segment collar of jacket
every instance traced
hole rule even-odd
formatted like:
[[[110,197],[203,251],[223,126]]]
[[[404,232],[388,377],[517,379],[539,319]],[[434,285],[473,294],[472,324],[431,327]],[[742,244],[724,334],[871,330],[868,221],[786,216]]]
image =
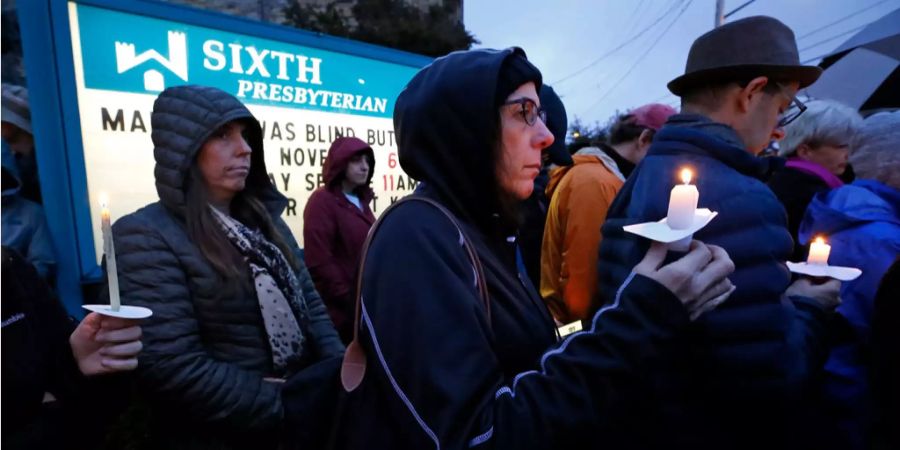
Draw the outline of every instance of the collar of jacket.
[[[357,187],[352,193],[352,194],[356,195],[364,205],[369,204],[374,197],[374,190],[368,185]],[[342,184],[338,182],[330,185],[326,185],[326,190],[336,197],[343,199],[349,203],[346,199]]]
[[[734,146],[741,148],[745,147],[743,142],[735,131],[731,126],[718,122],[714,121],[708,117],[700,114],[686,113],[680,113],[672,116],[666,121],[665,126],[671,126],[696,129],[718,138]]]
[[[656,135],[647,155],[696,154],[714,158],[744,174],[764,181],[770,177],[773,172],[784,167],[785,159],[776,157],[756,157],[745,150],[733,129],[723,124],[716,123],[702,116],[697,115],[679,114],[672,117]],[[691,117],[704,119],[701,121],[690,121]]]
[[[792,168],[799,171],[816,177],[826,184],[829,188],[833,189],[841,186],[845,183],[840,178],[829,171],[824,167],[814,162],[805,160],[798,158],[789,158],[784,166],[787,168]]]
[[[625,181],[626,177],[620,170],[619,167],[618,162],[607,153],[605,149],[596,147],[586,147],[576,152],[575,155],[580,156],[592,156],[597,158],[601,164],[602,164],[614,175],[622,181]]]
[[[623,176],[619,177],[624,181],[633,171],[636,165],[623,157],[612,147],[602,142],[599,147],[615,164],[617,169],[614,173],[619,173]]]

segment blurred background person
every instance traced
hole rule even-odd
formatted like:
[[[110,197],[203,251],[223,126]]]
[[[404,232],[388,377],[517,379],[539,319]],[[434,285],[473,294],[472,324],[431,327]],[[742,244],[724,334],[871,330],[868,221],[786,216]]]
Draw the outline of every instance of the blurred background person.
[[[877,291],[890,266],[900,254],[900,168],[900,112],[875,114],[862,123],[852,154],[853,161],[865,161],[855,182],[830,190],[819,192],[812,199],[799,228],[799,242],[806,244],[817,236],[825,236],[832,248],[828,264],[860,268],[863,272],[858,279],[843,283],[838,313],[848,321],[852,330],[831,352],[825,367],[824,408],[829,425],[823,428],[835,431],[834,436],[822,441],[822,448],[847,449],[870,448],[873,397],[869,385],[870,376],[868,359],[871,352],[873,311]],[[893,301],[900,299],[895,291]],[[877,165],[867,163],[876,160]]]
[[[19,169],[22,188],[22,196],[27,199],[40,204],[42,200],[38,174],[34,141],[31,124],[31,116],[29,103],[28,90],[21,86],[4,83],[2,87],[2,115],[0,115],[0,124],[2,131],[2,137],[9,145],[15,157],[16,163]]]
[[[900,448],[900,429],[896,425],[900,420],[900,361],[896,343],[900,341],[900,304],[897,300],[897,292],[900,292],[900,257],[898,257],[882,279],[874,303],[871,329],[872,333],[872,362],[871,371],[873,410],[872,431],[872,450],[891,450]]]
[[[798,241],[798,231],[806,210],[816,193],[843,186],[844,182],[841,178],[849,170],[848,158],[857,134],[862,125],[862,118],[854,109],[832,100],[815,100],[807,103],[805,111],[783,129],[784,137],[779,143],[780,155],[788,158],[785,166],[774,173],[768,181],[769,186],[783,205],[787,213],[789,230],[794,241],[794,248],[790,261],[804,261],[809,249]]]
[[[370,186],[375,166],[374,152],[368,144],[356,137],[340,137],[332,143],[322,169],[325,184],[312,193],[303,212],[304,258],[316,287],[342,340],[346,345],[352,339],[355,308],[356,281],[361,251],[369,230],[375,219],[369,205],[374,197],[374,192]]]
[[[857,149],[850,154],[849,161],[859,178],[877,180],[896,189],[900,189],[900,172],[897,168],[900,157],[900,110],[890,112],[881,112],[868,117],[864,120],[863,129],[856,144]]]
[[[540,293],[557,321],[564,325],[576,320],[588,320],[600,306],[595,300],[598,273],[597,260],[601,239],[601,229],[608,209],[626,178],[646,154],[655,133],[676,110],[663,104],[647,104],[619,116],[611,126],[607,143],[578,150],[573,157],[574,165],[553,170],[545,195],[551,198],[544,235],[541,260],[542,264]]]
[[[40,276],[46,280],[52,280],[56,265],[56,260],[53,244],[42,205],[22,197],[22,185],[19,173],[17,161],[5,139],[2,139],[2,212],[2,244],[15,250],[34,266]]]

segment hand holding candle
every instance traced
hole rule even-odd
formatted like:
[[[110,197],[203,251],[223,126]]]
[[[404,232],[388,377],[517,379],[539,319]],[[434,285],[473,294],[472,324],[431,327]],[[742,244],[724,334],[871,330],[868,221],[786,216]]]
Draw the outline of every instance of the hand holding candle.
[[[106,257],[107,275],[109,287],[110,305],[112,311],[118,312],[121,304],[120,299],[113,237],[111,229],[110,214],[108,207],[108,200],[105,194],[102,194],[100,199],[101,205],[101,227],[104,253]]]

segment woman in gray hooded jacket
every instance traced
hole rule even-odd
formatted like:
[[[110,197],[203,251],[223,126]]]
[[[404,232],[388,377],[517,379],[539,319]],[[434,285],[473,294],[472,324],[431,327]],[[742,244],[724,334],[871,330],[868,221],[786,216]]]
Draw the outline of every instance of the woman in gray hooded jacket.
[[[259,123],[235,97],[213,87],[179,86],[164,90],[155,101],[152,116],[156,187],[160,200],[118,220],[113,228],[115,238],[123,303],[147,307],[155,312],[143,325],[145,350],[139,359],[139,391],[146,396],[150,411],[150,443],[153,448],[275,448],[284,412],[280,398],[281,382],[286,376],[316,361],[343,353],[343,348],[303,262],[296,241],[280,216],[288,202],[269,181],[263,158],[262,134]]]

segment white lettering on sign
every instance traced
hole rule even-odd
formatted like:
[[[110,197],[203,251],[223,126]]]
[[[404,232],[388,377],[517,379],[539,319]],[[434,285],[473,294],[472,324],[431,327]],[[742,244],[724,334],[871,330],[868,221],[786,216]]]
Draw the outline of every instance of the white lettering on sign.
[[[321,59],[266,49],[258,49],[253,46],[245,46],[234,43],[227,44],[231,52],[226,53],[222,42],[214,40],[207,40],[203,45],[204,60],[203,64],[205,68],[214,71],[220,71],[230,64],[229,72],[245,75],[254,75],[264,78],[271,78],[274,72],[276,79],[285,80],[293,79],[298,82],[317,85],[321,85]],[[289,70],[294,70],[293,74],[289,76]],[[245,62],[249,64],[245,70]],[[289,65],[293,61],[296,65]]]
[[[239,98],[251,98],[255,100],[264,100],[302,105],[318,106],[347,109],[346,110],[382,113],[387,112],[387,99],[361,95],[336,92],[321,89],[317,90],[300,86],[283,85],[274,83],[255,82],[248,80],[239,80],[235,95]]]

